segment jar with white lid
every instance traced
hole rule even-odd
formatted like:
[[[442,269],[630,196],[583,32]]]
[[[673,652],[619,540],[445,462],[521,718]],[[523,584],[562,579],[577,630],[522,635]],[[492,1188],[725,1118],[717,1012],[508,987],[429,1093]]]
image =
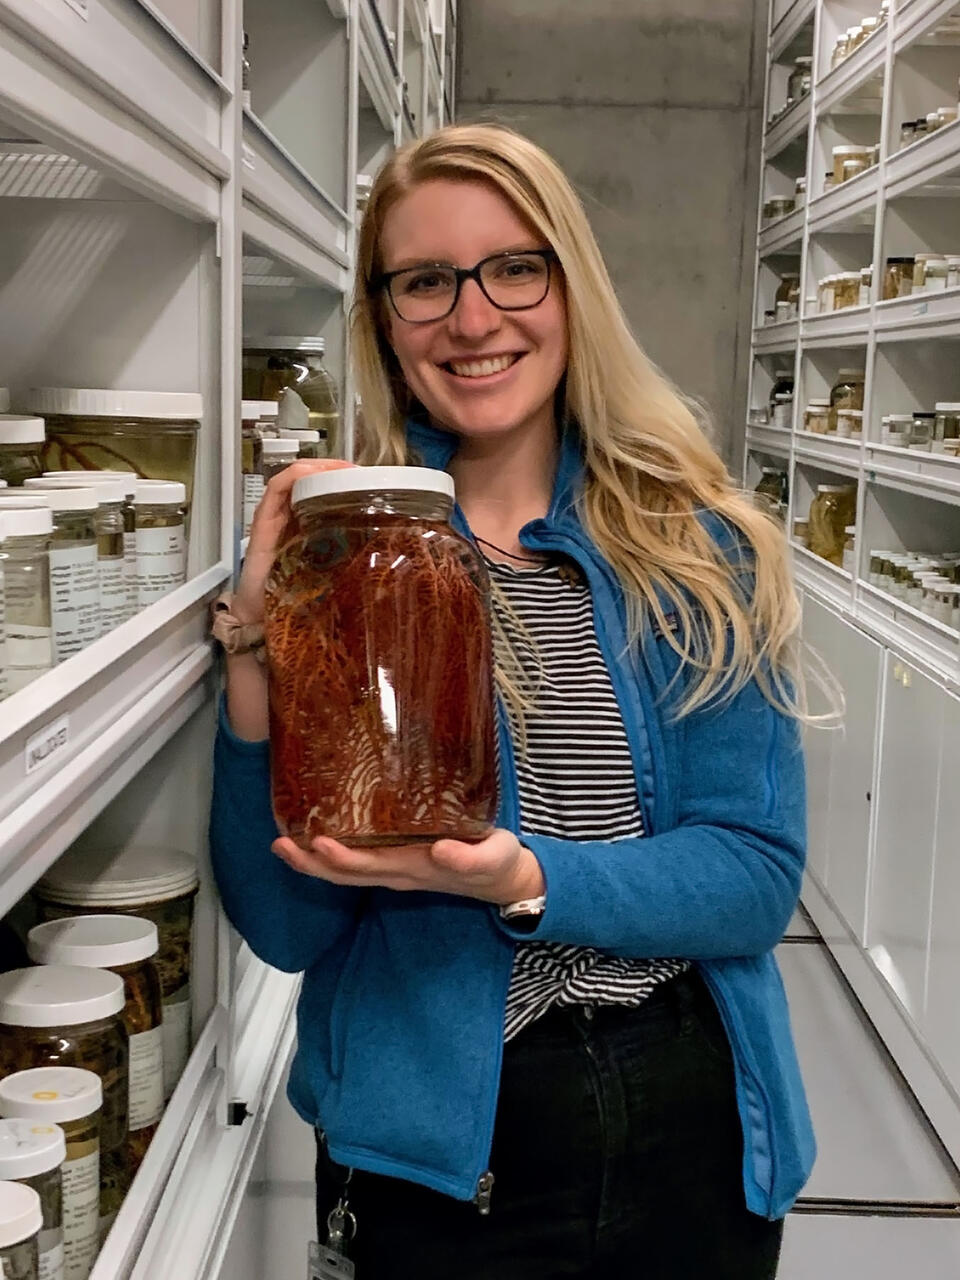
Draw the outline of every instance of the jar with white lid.
[[[100,602],[96,523],[98,504],[96,492],[91,486],[59,488],[33,486],[30,491],[44,496],[52,511],[54,528],[50,550],[51,600],[56,660],[61,662],[81,651],[101,636]]]
[[[834,274],[824,277],[819,283],[819,289],[818,312],[824,314],[833,312],[835,308],[836,287],[838,282],[838,277]]]
[[[927,286],[927,267],[929,262],[943,257],[943,255],[936,253],[921,252],[914,255],[913,292],[925,291]]]
[[[931,452],[936,418],[935,413],[919,412],[913,414],[907,446],[911,451]]]
[[[0,414],[0,477],[11,486],[20,486],[26,478],[39,476],[42,471],[42,452],[45,440],[45,425],[42,417],[4,413]]]
[[[299,456],[299,443],[297,439],[281,437],[262,441],[262,450],[261,471],[265,487],[270,480],[297,460]]]
[[[842,183],[845,179],[844,164],[849,161],[856,161],[861,163],[864,170],[868,167],[870,156],[870,146],[866,144],[843,144],[832,147],[833,175],[836,183]]]
[[[949,442],[960,442],[960,402],[937,402],[935,406],[935,423],[934,430],[933,451],[941,453],[955,450],[949,447]]]
[[[830,409],[829,398],[811,398],[805,408],[803,422],[803,430],[815,434],[823,435],[828,434],[830,427]]]
[[[862,410],[864,406],[865,384],[865,373],[863,369],[841,368],[838,372],[837,378],[831,388],[829,401],[830,405],[830,430],[832,434],[838,432],[838,412],[842,409]]]
[[[46,471],[40,479],[56,481],[58,485],[65,483],[96,487],[101,484],[111,485],[122,484],[124,497],[123,506],[123,530],[124,580],[126,591],[126,617],[133,617],[138,610],[137,573],[134,502],[138,480],[132,472],[116,471],[88,471],[80,472],[75,471]]]
[[[65,1134],[59,1126],[22,1119],[0,1119],[0,1180],[20,1183],[33,1189],[37,1194],[41,1203],[42,1222],[38,1238],[38,1280],[64,1280],[63,1192],[62,1169],[66,1156]]]
[[[925,261],[924,268],[923,291],[928,292],[947,291],[949,279],[949,262],[945,255],[929,256]]]
[[[73,1066],[96,1072],[103,1086],[103,1121],[100,1178],[100,1228],[104,1235],[118,1210],[129,1183],[126,1171],[126,1145],[128,1121],[128,1041],[122,1017],[125,1002],[124,983],[118,975],[99,969],[76,966],[46,965],[0,973],[0,1076],[41,1066]]]
[[[853,524],[845,527],[844,532],[844,542],[842,560],[842,566],[844,570],[852,575],[855,575],[855,546],[856,528]]]
[[[855,484],[844,485],[820,484],[811,505],[809,516],[809,549],[815,554],[838,566],[842,566],[846,527],[853,523],[856,510],[857,493]]]
[[[0,1186],[0,1275],[6,1280],[39,1280],[39,1257],[38,1242],[43,1220],[40,1198],[33,1188],[17,1182],[1,1181]]]
[[[882,416],[881,425],[881,444],[902,448],[907,448],[913,423],[913,414],[890,414]]]
[[[843,438],[858,438],[862,437],[863,415],[862,409],[837,409],[837,436]]]
[[[53,667],[54,659],[50,590],[49,553],[53,530],[53,514],[48,506],[13,508],[0,503],[0,571],[2,575],[5,612],[5,640],[0,678],[0,698],[14,694]]]
[[[57,388],[33,388],[26,397],[28,408],[46,418],[47,444],[44,453],[44,469],[121,470],[133,472],[138,478],[176,481],[184,485],[188,511],[192,500],[197,439],[203,412],[202,396],[194,393]]]
[[[138,597],[138,608],[145,608],[178,588],[186,581],[185,488],[180,482],[138,482],[134,503],[135,512]]]
[[[97,1256],[99,1241],[100,1136],[102,1113],[102,1084],[94,1072],[72,1067],[44,1067],[14,1073],[0,1080],[0,1116],[47,1128],[59,1127],[65,1137],[65,1158],[62,1169],[64,1280],[87,1280]]]
[[[318,431],[309,429],[297,430],[288,428],[285,433],[287,438],[297,441],[299,448],[298,458],[303,459],[320,459],[326,457],[325,442]]]
[[[242,536],[248,536],[252,523],[253,513],[262,496],[264,485],[261,469],[261,447],[263,439],[276,437],[276,423],[279,407],[277,401],[244,399],[241,403],[241,460],[243,512],[242,517]]]
[[[416,844],[445,838],[477,841],[489,833],[498,807],[489,579],[477,549],[453,529],[454,485],[447,472],[414,466],[372,466],[313,473],[296,480],[291,499],[301,534],[283,547],[267,579],[265,623],[269,681],[271,769],[274,814],[281,832],[304,844],[324,834],[363,847]]]
[[[33,963],[43,965],[70,965],[109,970],[123,979],[125,996],[123,1019],[128,1037],[129,1056],[128,1131],[127,1145],[128,1173],[131,1178],[140,1165],[161,1118],[164,1105],[162,1023],[162,991],[155,961],[159,947],[157,926],[151,921],[131,915],[87,915],[63,918],[36,925],[29,931],[26,948]]]
[[[777,392],[774,397],[772,423],[775,428],[783,430],[790,430],[792,423],[794,392]]]
[[[181,850],[135,844],[121,848],[105,846],[87,847],[80,845],[69,850],[46,874],[33,890],[41,921],[83,914],[130,914],[150,920],[157,926],[159,945],[157,961],[163,999],[163,1036],[164,1096],[168,1099],[186,1066],[191,1046],[191,967],[194,906],[199,884],[196,858]]]
[[[947,286],[949,289],[960,288],[960,256],[948,256],[947,260],[948,270],[948,277]]]

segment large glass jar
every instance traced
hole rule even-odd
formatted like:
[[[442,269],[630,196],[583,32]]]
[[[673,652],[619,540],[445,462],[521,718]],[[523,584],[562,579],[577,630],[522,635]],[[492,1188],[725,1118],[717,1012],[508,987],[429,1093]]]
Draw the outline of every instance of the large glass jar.
[[[843,272],[838,275],[834,291],[834,311],[858,306],[860,297],[860,270],[852,272]]]
[[[186,580],[187,551],[184,508],[186,493],[182,483],[146,481],[138,483],[134,503],[137,564],[138,606],[145,608],[181,586]]]
[[[788,80],[787,95],[796,102],[808,93],[811,87],[813,58],[809,56],[796,57],[793,70]]]
[[[60,1129],[65,1137],[65,1158],[62,1168],[63,1228],[63,1280],[87,1280],[97,1255],[99,1238],[99,1187],[102,1086],[99,1077],[92,1072],[77,1068],[61,1067],[43,1067],[14,1073],[0,1080],[0,1117],[17,1117],[32,1125]]]
[[[305,844],[323,834],[363,847],[430,842],[440,838],[479,839],[489,833],[496,813],[496,758],[491,636],[486,569],[474,548],[451,529],[454,483],[447,473],[416,467],[345,468],[304,477],[294,484],[293,501],[302,534],[282,551],[267,582],[266,615],[274,815],[282,832]]]
[[[761,479],[754,489],[763,509],[774,515],[778,515],[782,507],[787,501],[787,473],[779,467],[762,467],[761,472]]]
[[[38,388],[29,393],[29,407],[46,418],[47,444],[44,453],[44,469],[119,470],[134,472],[139,478],[176,481],[185,485],[188,510],[192,501],[197,438],[203,411],[202,396],[193,393],[96,390],[92,389]]]
[[[864,405],[865,371],[860,369],[843,368],[839,370],[837,379],[831,388],[830,397],[830,420],[829,429],[831,433],[835,433],[838,427],[837,414],[840,409],[849,409],[862,410]]]
[[[862,164],[862,169],[868,168],[871,158],[871,147],[866,144],[846,144],[832,147],[833,175],[836,183],[842,183],[850,174],[845,174],[844,163],[851,161],[856,161]]]
[[[66,1155],[65,1135],[58,1126],[22,1119],[1,1119],[0,1124],[0,1180],[19,1182],[32,1188],[41,1200],[42,1223],[38,1238],[38,1280],[63,1280],[63,1203],[62,1168]]]
[[[191,967],[194,906],[199,884],[196,859],[185,851],[135,844],[123,848],[79,845],[68,851],[46,874],[33,891],[41,920],[49,920],[82,914],[127,913],[152,921],[157,927],[159,942],[157,961],[163,998],[163,1036],[164,1096],[169,1098],[188,1061],[191,1044]]]
[[[938,402],[935,406],[936,413],[933,448],[935,452],[956,452],[956,446],[948,442],[960,442],[960,402]]]
[[[128,1119],[128,1040],[122,1017],[125,1000],[123,981],[119,976],[99,969],[52,965],[10,971],[0,976],[0,1076],[41,1066],[74,1066],[93,1071],[100,1077],[103,1088],[102,1155],[100,1173],[100,1232],[105,1233],[118,1210],[128,1185],[126,1146]]]
[[[40,924],[30,930],[26,944],[31,961],[40,965],[72,965],[110,970],[123,979],[125,995],[123,1018],[129,1041],[129,1072],[127,1157],[130,1177],[137,1171],[163,1114],[162,993],[155,959],[158,949],[158,930],[153,922],[130,915],[107,914],[75,916]]]
[[[0,574],[3,580],[5,611],[5,643],[0,660],[0,698],[16,693],[53,666],[54,659],[49,570],[49,551],[53,528],[53,516],[48,506],[12,508],[0,504]]]
[[[6,1280],[39,1280],[38,1240],[43,1220],[40,1198],[35,1190],[18,1182],[2,1181],[0,1185],[0,1275]]]
[[[803,419],[803,430],[813,434],[824,435],[830,433],[830,406],[828,398],[810,399],[805,409]]]
[[[338,395],[336,383],[324,364],[325,340],[317,337],[279,336],[251,339],[243,351],[243,398],[277,401],[279,405],[278,432],[282,437],[288,429],[318,429],[329,456],[337,456],[340,450]]]
[[[45,428],[43,418],[2,413],[0,417],[0,477],[11,486],[21,486],[26,478],[40,476],[42,469],[41,455],[45,439]]]
[[[887,259],[883,285],[883,301],[908,296],[912,293],[915,264],[914,256],[898,256]]]
[[[842,566],[847,527],[853,524],[856,510],[856,487],[852,485],[820,485],[816,495],[811,504],[809,516],[809,550],[838,566]]]
[[[791,424],[792,408],[795,380],[793,370],[780,370],[775,373],[769,399],[769,421],[776,426],[789,428]],[[789,409],[781,415],[781,421],[777,419],[776,407],[778,402],[778,397],[784,397],[779,402],[785,405],[789,405]]]

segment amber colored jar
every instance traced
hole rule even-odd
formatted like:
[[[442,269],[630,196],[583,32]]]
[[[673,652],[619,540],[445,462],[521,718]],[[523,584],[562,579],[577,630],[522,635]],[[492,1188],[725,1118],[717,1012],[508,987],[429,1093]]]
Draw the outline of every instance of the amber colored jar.
[[[294,484],[293,503],[302,534],[282,551],[267,582],[265,623],[268,663],[274,816],[282,832],[305,844],[324,834],[358,846],[403,845],[448,837],[470,840],[489,835],[496,812],[495,727],[488,577],[476,549],[450,527],[454,493],[452,479],[444,472],[418,467],[345,468],[303,477]]]
[[[830,394],[830,414],[829,429],[830,433],[836,433],[838,428],[838,412],[843,409],[863,411],[864,402],[865,374],[863,370],[844,368],[839,370],[837,381],[833,384]]]
[[[856,486],[819,485],[816,496],[811,503],[808,523],[809,537],[809,548],[812,552],[838,566],[842,566],[847,527],[853,526],[856,509]]]

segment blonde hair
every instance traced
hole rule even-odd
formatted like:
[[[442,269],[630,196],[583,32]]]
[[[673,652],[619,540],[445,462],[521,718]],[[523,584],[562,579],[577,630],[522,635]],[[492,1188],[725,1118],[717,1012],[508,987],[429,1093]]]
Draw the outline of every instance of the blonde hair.
[[[577,511],[587,533],[618,576],[625,592],[631,641],[638,637],[646,609],[681,658],[682,695],[678,715],[733,696],[754,678],[769,701],[787,714],[806,716],[798,652],[799,611],[781,527],[734,484],[708,440],[700,408],[671,384],[640,348],[621,309],[583,207],[560,167],[534,143],[506,127],[488,123],[449,126],[394,153],[375,179],[359,236],[352,328],[353,363],[364,415],[359,460],[395,464],[408,461],[404,422],[415,404],[387,339],[382,299],[368,288],[383,267],[380,255],[381,233],[390,206],[418,184],[434,179],[485,181],[495,187],[557,253],[563,272],[569,332],[569,360],[562,388],[562,420],[574,422],[582,441],[585,470]],[[725,549],[704,525],[703,512],[714,512],[729,530]]]

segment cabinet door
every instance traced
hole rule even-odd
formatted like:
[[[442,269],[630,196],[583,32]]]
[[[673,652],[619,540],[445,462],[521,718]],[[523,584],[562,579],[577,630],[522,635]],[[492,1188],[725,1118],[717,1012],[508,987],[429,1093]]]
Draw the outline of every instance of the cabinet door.
[[[845,704],[843,730],[832,734],[827,829],[827,890],[840,912],[862,944],[865,936],[872,789],[883,651],[881,646],[831,614],[834,638],[825,659],[844,692]]]
[[[960,756],[960,700],[946,695],[944,699],[944,726],[935,847],[926,1008],[923,1029],[930,1047],[956,1090],[960,1091],[960,1019],[958,1007],[958,979],[960,975],[960,772],[957,767]]]
[[[808,854],[807,859],[808,869],[823,888],[826,887],[828,876],[828,823],[831,757],[838,730],[809,726],[804,730],[804,741],[807,781]],[[836,640],[833,624],[834,616],[808,593],[804,598],[802,633],[804,641],[820,659],[833,669],[831,650]]]
[[[940,754],[946,697],[943,689],[888,651],[885,657],[885,691],[877,804],[877,839],[868,900],[867,944],[872,957],[917,1025],[922,1021]]]

